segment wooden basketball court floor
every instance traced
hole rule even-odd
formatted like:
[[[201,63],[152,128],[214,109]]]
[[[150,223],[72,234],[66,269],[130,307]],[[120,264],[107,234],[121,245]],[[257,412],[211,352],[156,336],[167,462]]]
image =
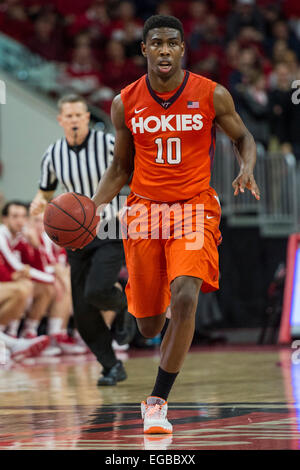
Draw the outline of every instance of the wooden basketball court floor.
[[[100,366],[91,355],[85,356],[29,360],[22,365],[0,370],[0,450],[121,450],[231,450],[300,449],[300,366],[293,349],[267,346],[241,346],[203,347],[193,346],[169,397],[169,418],[175,428],[172,436],[143,436],[140,414],[140,402],[151,392],[159,361],[158,351],[133,350],[119,355],[124,361],[128,374],[128,379],[114,387],[96,387]]]

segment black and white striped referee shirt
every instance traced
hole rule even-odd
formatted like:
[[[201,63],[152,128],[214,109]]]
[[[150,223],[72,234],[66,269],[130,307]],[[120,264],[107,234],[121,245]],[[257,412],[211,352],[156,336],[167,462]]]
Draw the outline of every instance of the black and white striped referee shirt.
[[[55,190],[60,182],[65,192],[75,192],[86,195],[91,198],[95,193],[99,182],[105,171],[112,161],[113,157],[114,143],[114,136],[109,133],[105,133],[99,130],[91,129],[83,143],[75,147],[68,144],[66,138],[61,138],[49,146],[42,159],[41,168],[41,175],[39,187],[41,190],[48,191]],[[119,195],[111,201],[106,207],[104,217],[107,220],[115,217],[120,207]]]

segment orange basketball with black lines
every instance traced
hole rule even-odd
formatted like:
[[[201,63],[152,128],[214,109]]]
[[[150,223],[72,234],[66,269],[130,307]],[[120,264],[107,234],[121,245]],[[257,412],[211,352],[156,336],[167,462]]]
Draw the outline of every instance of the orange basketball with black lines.
[[[96,214],[96,207],[93,201],[88,197],[78,193],[71,192],[60,195],[52,200],[47,204],[44,216],[44,227],[47,234],[53,242],[62,247],[74,249],[80,249],[86,246],[95,238],[97,226],[99,218]]]

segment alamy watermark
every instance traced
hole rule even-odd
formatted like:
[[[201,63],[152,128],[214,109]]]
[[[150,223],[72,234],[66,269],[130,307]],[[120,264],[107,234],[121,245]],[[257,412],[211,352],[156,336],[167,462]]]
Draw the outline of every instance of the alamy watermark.
[[[107,214],[107,205],[104,210],[100,205],[97,212],[100,216],[100,222],[97,228],[97,235],[99,239],[114,239],[118,238],[138,240],[139,239],[149,239],[153,240],[174,238],[172,239],[185,239],[185,250],[199,250],[203,247],[204,241],[204,204],[158,203],[140,203],[129,206],[126,205],[127,196],[120,196],[120,205],[122,208],[118,213],[119,223],[117,223],[116,218]],[[207,221],[215,218],[215,215],[210,215],[206,214]]]
[[[296,365],[300,364],[300,340],[294,340],[291,345],[291,348],[296,350],[292,353],[291,357],[291,360],[294,365]]]
[[[298,105],[300,102],[300,80],[294,80],[292,83],[291,87],[296,90],[292,93],[292,98],[291,96],[292,102],[293,104]]]
[[[6,86],[4,81],[0,80],[0,104],[6,104]]]

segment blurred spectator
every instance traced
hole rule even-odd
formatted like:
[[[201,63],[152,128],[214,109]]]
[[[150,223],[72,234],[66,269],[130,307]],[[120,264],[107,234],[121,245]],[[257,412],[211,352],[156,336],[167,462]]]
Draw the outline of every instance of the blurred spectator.
[[[186,19],[182,19],[185,35],[187,42],[190,42],[190,34],[198,35],[198,36],[203,34],[206,23],[206,19],[208,12],[208,8],[207,4],[205,0],[193,0],[188,4],[187,9],[187,15]]]
[[[42,262],[40,255],[28,242],[22,232],[27,221],[28,217],[28,208],[24,203],[17,201],[12,201],[5,204],[2,212],[3,218],[3,223],[0,227],[0,250],[2,263],[11,277],[18,276],[19,279],[23,277],[30,279],[32,281],[33,289],[32,293],[33,299],[26,317],[24,328],[24,336],[35,335],[40,322],[53,299],[54,291],[54,276],[43,271]],[[18,326],[16,322],[14,326],[16,330]]]
[[[282,6],[283,12],[287,18],[300,18],[300,3],[294,0],[285,0]]]
[[[264,22],[263,17],[260,11],[255,4],[255,0],[237,0],[237,2],[233,12],[228,15],[227,22],[227,38],[231,39],[235,38],[243,27],[250,27],[252,28],[262,35],[263,35],[264,31]]]
[[[209,45],[212,44],[217,44],[220,48],[222,37],[220,27],[219,19],[213,14],[207,14],[204,25],[198,30],[197,26],[191,33],[189,37],[189,44],[192,49],[196,49],[198,45],[199,41]]]
[[[270,77],[270,89],[269,93],[270,115],[270,121],[271,135],[276,138],[277,142],[281,144],[289,142],[288,118],[288,112],[290,100],[291,80],[291,76],[288,68],[285,63],[278,63]]]
[[[284,62],[288,68],[292,79],[299,79],[300,77],[299,62],[296,54],[292,51],[288,50],[285,55],[285,58]]]
[[[145,66],[145,60],[141,53],[141,43],[142,37],[137,37],[136,30],[135,26],[131,23],[125,26],[125,37],[122,42],[125,47],[125,51],[126,57],[130,58],[134,61],[136,65],[141,66]]]
[[[103,47],[103,46],[110,35],[111,25],[111,21],[108,14],[107,9],[106,2],[102,0],[95,0],[86,11],[83,11],[77,15],[74,15],[70,22],[68,29],[69,34],[71,37],[78,34],[82,32],[88,32],[93,47]]]
[[[298,40],[300,41],[300,14],[296,17],[292,18],[289,20],[289,24],[291,28],[291,29],[294,33]]]
[[[276,64],[272,72],[269,77],[268,81],[268,85],[271,92],[276,89],[279,89],[285,91],[291,90],[291,84],[293,75],[292,74],[289,68],[287,63],[284,61]]]
[[[172,6],[171,1],[164,1],[158,4],[155,14],[162,15],[173,15]]]
[[[277,3],[271,3],[267,5],[262,7],[261,8],[261,12],[263,16],[264,22],[264,37],[268,37],[272,35],[272,32],[273,24],[280,19],[281,15],[280,9],[280,5]]]
[[[111,100],[113,99],[114,94],[111,88],[104,87],[102,78],[103,74],[100,73],[99,66],[93,55],[93,52],[90,46],[82,44],[84,45],[79,45],[74,49],[71,62],[63,72],[60,78],[60,83],[63,87],[65,92],[74,92],[84,96],[92,103],[108,102],[110,107]],[[110,84],[110,80],[108,80],[108,84]],[[103,105],[105,109],[107,109],[105,105]]]
[[[240,50],[238,42],[231,40],[227,45],[225,50],[225,54],[223,54],[220,62],[219,79],[220,83],[228,89],[230,85],[229,82],[229,78],[234,71],[237,70],[239,62]]]
[[[99,87],[101,83],[101,75],[99,69],[99,65],[95,59],[91,47],[87,45],[82,44],[75,47],[73,51],[71,62],[67,67],[65,80],[74,91],[85,96],[89,95]]]
[[[215,14],[221,19],[227,17],[227,16],[231,9],[231,0],[214,0],[213,4],[213,8],[214,14]]]
[[[50,0],[23,0],[22,3],[25,6],[28,17],[34,20],[37,16],[44,11],[45,11],[45,9],[53,11],[57,11],[55,6],[55,2],[54,2]]]
[[[25,234],[32,247],[39,252],[42,262],[43,271],[53,274],[55,277],[54,287],[56,292],[47,312],[47,333],[50,338],[50,345],[43,351],[42,356],[54,356],[62,354],[82,354],[87,352],[87,348],[77,343],[75,339],[69,336],[67,332],[67,328],[72,311],[71,285],[70,278],[70,269],[67,260],[67,255],[65,249],[59,247],[51,241],[44,231],[43,214],[34,216],[30,216],[26,229]]]
[[[245,26],[241,27],[237,36],[238,40],[239,43],[241,48],[252,47],[253,47],[260,51],[261,54],[263,54],[263,45],[262,47],[263,36],[260,32],[251,26]]]
[[[92,41],[90,33],[88,30],[84,30],[76,35],[73,39],[73,49],[77,47],[83,46],[90,47],[93,49],[93,53],[94,53],[94,49],[92,47]]]
[[[270,134],[269,123],[269,103],[266,84],[266,80],[264,76],[259,70],[255,74],[246,85],[242,83],[235,86],[234,95],[237,110],[246,126],[253,136],[256,142],[261,143],[266,149],[268,146]]]
[[[199,3],[202,3],[202,0],[190,0],[187,2],[184,0],[172,0],[171,3],[174,17],[180,18],[183,23],[191,16],[189,8],[190,8],[190,4],[194,1],[196,2],[199,1]],[[197,8],[197,7],[198,6],[194,7]]]
[[[210,14],[206,19],[205,25],[202,26],[202,31],[192,32],[189,37],[190,51],[189,57],[190,67],[194,73],[198,73],[216,81],[219,79],[219,64],[224,53],[219,32],[219,21],[215,15]]]
[[[283,62],[288,51],[288,46],[286,41],[282,40],[278,40],[274,43],[272,51],[272,56],[271,54],[273,64],[279,63]]]
[[[261,65],[256,52],[254,48],[247,48],[240,51],[237,67],[229,76],[229,89],[234,92],[236,85],[241,83],[241,84],[245,85],[249,84],[256,72],[256,71],[261,69]]]
[[[129,1],[122,1],[119,5],[117,12],[117,19],[112,23],[111,28],[111,33],[110,38],[115,40],[128,42],[128,39],[131,39],[133,34],[135,41],[141,41],[142,37],[143,23],[140,19],[135,17],[135,6],[133,2]],[[130,31],[130,38],[128,38],[128,31]]]
[[[110,40],[107,45],[106,52],[107,58],[103,65],[103,80],[106,85],[111,87],[118,94],[122,88],[141,77],[144,73],[144,69],[136,65],[133,60],[126,58],[125,49],[124,45],[120,41]]]
[[[8,35],[21,42],[26,42],[26,41],[32,32],[32,25],[28,16],[26,10],[21,1],[17,0],[6,0],[5,2],[0,4],[0,31],[3,33]]]
[[[5,259],[1,251],[0,252],[0,331],[4,332],[11,322],[19,324],[25,311],[28,306],[33,294],[33,285],[29,278],[29,274],[28,269],[25,268],[19,271],[11,272],[6,264]]]
[[[287,22],[282,20],[279,20],[272,24],[272,32],[271,36],[267,36],[265,39],[265,50],[268,56],[271,54],[275,43],[278,41],[284,41],[289,49],[295,52],[298,58],[300,57],[300,43],[296,36],[290,28]]]
[[[54,12],[48,11],[50,12],[44,12],[39,15],[35,21],[34,26],[34,32],[28,40],[27,45],[34,53],[38,54],[47,60],[52,61],[63,61],[65,58],[65,51],[62,30],[59,24],[57,16]]]
[[[88,9],[91,4],[93,0],[76,0],[76,2],[73,1],[75,0],[54,0],[55,5],[57,9],[61,14],[66,16],[67,15],[79,14],[84,12]]]

